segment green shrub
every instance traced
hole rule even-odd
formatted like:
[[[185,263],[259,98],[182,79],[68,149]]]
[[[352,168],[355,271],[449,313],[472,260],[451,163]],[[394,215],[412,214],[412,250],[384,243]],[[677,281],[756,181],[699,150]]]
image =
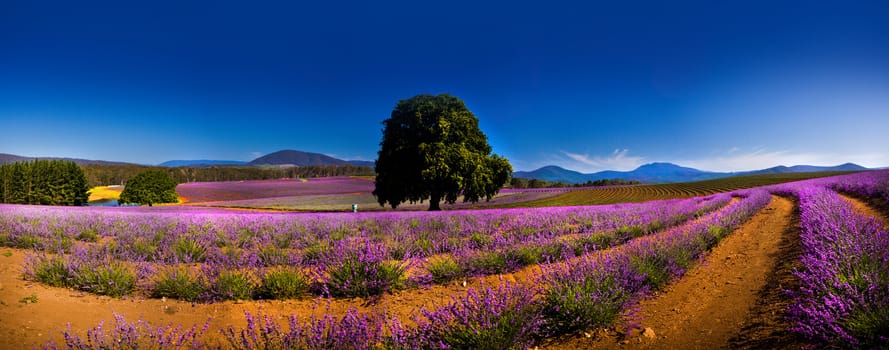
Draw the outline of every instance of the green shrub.
[[[206,248],[193,239],[183,237],[176,241],[173,246],[175,257],[182,262],[203,262],[206,258]]]
[[[313,242],[303,249],[303,260],[308,263],[315,263],[319,262],[329,253],[330,249],[330,244],[326,242]]]
[[[414,244],[419,251],[421,255],[428,255],[434,253],[434,244],[430,239],[422,238],[415,241]]]
[[[645,276],[645,284],[649,285],[653,290],[658,290],[666,284],[670,279],[672,275],[670,269],[671,268],[670,259],[664,252],[658,252],[664,255],[651,253],[638,255],[631,258],[631,267],[640,274]]]
[[[514,254],[517,258],[519,262],[522,266],[527,266],[537,264],[543,260],[543,248],[538,246],[532,246],[522,246],[515,249]]]
[[[475,248],[483,248],[488,246],[494,241],[491,237],[483,233],[479,232],[475,232],[469,237],[469,241],[474,244]]]
[[[709,227],[708,225],[708,230],[713,237],[715,237],[717,242],[724,238],[727,234],[726,230],[721,226],[717,225],[710,225]]]
[[[210,287],[211,291],[216,298],[220,300],[248,300],[252,298],[253,291],[256,289],[256,284],[248,273],[234,270],[236,271],[221,271]]]
[[[131,269],[120,263],[111,262],[103,266],[90,266],[90,264],[82,265],[78,270],[73,280],[73,284],[78,288],[96,294],[117,297],[129,294],[135,289],[136,275]]]
[[[616,230],[617,237],[618,236],[634,238],[637,238],[642,236],[644,232],[643,228],[638,226],[623,226]]]
[[[440,256],[429,259],[427,267],[428,272],[430,273],[434,282],[439,284],[447,282],[463,276],[464,272],[462,268],[456,260],[449,255]]]
[[[99,237],[98,236],[94,231],[82,231],[76,238],[77,240],[87,242],[97,242]]]
[[[478,251],[474,254],[466,257],[464,263],[467,267],[467,270],[474,273],[485,274],[489,274],[506,272],[509,268],[509,260],[507,255],[500,251],[484,250],[482,251]]]
[[[15,238],[15,243],[13,245],[14,247],[24,249],[32,249],[39,248],[42,244],[41,239],[35,236],[25,235]]]
[[[54,258],[39,257],[37,261],[30,263],[26,269],[26,273],[32,276],[34,280],[50,286],[59,287],[65,287],[70,285],[71,281],[72,275],[66,264],[65,259],[56,257]]]
[[[263,276],[259,290],[257,292],[258,298],[271,299],[279,299],[279,300],[299,298],[307,293],[310,284],[307,276],[298,270],[292,269],[278,269],[267,273]]]
[[[394,261],[384,261],[364,259],[357,255],[351,255],[328,267],[327,271],[329,276],[326,283],[332,295],[339,296],[353,297],[357,296],[364,297],[378,295],[390,291],[404,288],[406,283],[405,266],[401,263]]]
[[[264,266],[286,265],[289,263],[287,251],[277,248],[274,246],[268,246],[263,248],[262,248],[258,255]]]
[[[141,238],[137,238],[130,248],[132,252],[144,257],[150,260],[155,254],[157,250],[157,246],[152,244]]]
[[[173,267],[175,268],[169,268],[158,275],[154,284],[151,290],[151,297],[165,297],[190,301],[197,301],[205,291],[204,285],[186,269]]]

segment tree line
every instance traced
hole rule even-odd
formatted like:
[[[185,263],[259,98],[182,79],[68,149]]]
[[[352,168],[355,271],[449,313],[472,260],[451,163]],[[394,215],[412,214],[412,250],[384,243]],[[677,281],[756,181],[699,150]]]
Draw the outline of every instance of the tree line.
[[[579,183],[569,184],[562,181],[555,182],[537,179],[513,178],[509,181],[512,188],[553,188],[576,187],[594,187],[609,186],[642,184],[642,182],[634,180],[614,179],[602,179],[593,181],[589,180],[584,183]]]
[[[173,168],[154,166],[132,165],[83,165],[82,169],[86,175],[88,186],[119,185],[126,185],[127,181],[140,173],[151,170],[160,170],[168,173],[176,183],[227,181],[260,180],[287,178],[307,178],[341,176],[374,176],[374,171],[370,167],[346,165],[342,166],[327,165],[319,166],[285,167],[253,167],[231,166],[191,167],[177,167]]]
[[[13,163],[0,165],[0,199],[2,203],[21,204],[54,205],[81,205],[87,202],[89,186],[83,170],[74,162],[63,160],[34,160],[30,161]]]

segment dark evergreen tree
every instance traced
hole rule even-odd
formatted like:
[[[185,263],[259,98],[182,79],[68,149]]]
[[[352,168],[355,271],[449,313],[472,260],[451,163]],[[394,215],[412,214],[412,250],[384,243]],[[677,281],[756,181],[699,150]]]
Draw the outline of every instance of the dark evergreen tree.
[[[493,154],[485,134],[478,128],[478,119],[468,110],[463,101],[451,95],[441,94],[436,96],[420,95],[399,102],[391,113],[391,117],[383,121],[383,137],[376,164],[376,177],[374,195],[381,206],[388,204],[393,208],[405,202],[430,201],[429,210],[439,210],[440,200],[453,204],[461,194],[464,201],[476,202],[483,197],[489,200],[508,182],[513,170],[507,159]]]
[[[5,203],[24,204],[59,205],[80,205],[86,203],[88,199],[88,190],[86,178],[81,168],[71,161],[57,160],[33,160],[35,161],[13,163],[0,166],[0,200]]]

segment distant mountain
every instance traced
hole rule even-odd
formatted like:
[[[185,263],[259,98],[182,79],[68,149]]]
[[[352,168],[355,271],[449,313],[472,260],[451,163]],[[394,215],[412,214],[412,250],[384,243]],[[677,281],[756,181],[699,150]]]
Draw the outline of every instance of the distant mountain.
[[[765,174],[787,173],[802,172],[836,171],[861,171],[869,169],[853,163],[846,163],[841,165],[830,167],[824,167],[804,165],[799,165],[790,167],[784,166],[780,166],[759,170],[740,173],[744,175]]]
[[[339,159],[322,154],[292,150],[283,150],[277,152],[271,153],[255,159],[247,164],[256,166],[271,165],[286,165],[301,166],[324,165],[350,165],[374,167],[374,162],[370,161],[349,161]]]
[[[364,166],[372,168],[375,168],[375,161],[352,160],[347,160],[348,163],[355,166]]]
[[[171,160],[159,164],[159,166],[170,167],[203,167],[221,165],[228,165],[241,166],[249,164],[243,161],[219,160]]]
[[[32,158],[15,155],[10,154],[0,153],[0,164],[12,163],[24,161],[31,160]]]
[[[516,171],[513,176],[518,178],[539,179],[553,182],[580,183],[605,179],[614,179],[633,180],[648,183],[663,183],[699,181],[732,176],[781,173],[804,172],[833,171],[859,171],[868,169],[853,163],[848,163],[832,167],[827,167],[800,165],[790,167],[782,166],[747,172],[709,172],[691,168],[679,166],[671,163],[652,163],[643,165],[632,171],[603,171],[589,174],[585,174],[555,166],[546,166],[533,171]]]
[[[534,179],[556,182],[561,181],[569,183],[581,183],[586,182],[590,175],[571,170],[569,170],[556,166],[545,166],[533,171],[520,171],[514,172],[513,177],[519,178]]]
[[[0,164],[34,160],[34,159],[55,160],[63,160],[72,161],[79,165],[137,165],[132,163],[118,162],[99,160],[92,160],[72,158],[48,157],[29,157],[0,153]]]
[[[317,153],[288,150],[284,150],[265,155],[249,162],[226,160],[171,160],[162,163],[158,166],[171,167],[202,167],[222,165],[243,166],[288,166],[331,165],[348,165],[374,167],[374,161],[350,160],[343,160]],[[35,159],[64,160],[70,160],[79,165],[138,165],[132,163],[70,158],[48,157],[29,157],[10,154],[0,153],[0,164],[27,161]]]
[[[618,175],[612,178],[640,181],[647,183],[660,183],[683,182],[707,180],[722,177],[731,176],[730,174],[722,173],[707,172],[692,168],[679,166],[671,163],[652,163],[643,165],[632,171],[626,172],[613,172],[616,174],[610,174],[601,171],[598,175],[603,176]]]

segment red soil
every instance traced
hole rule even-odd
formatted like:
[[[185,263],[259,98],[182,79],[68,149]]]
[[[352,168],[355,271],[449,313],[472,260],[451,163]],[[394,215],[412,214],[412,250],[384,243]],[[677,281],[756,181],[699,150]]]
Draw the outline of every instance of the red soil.
[[[631,329],[621,328],[614,330],[589,333],[556,341],[548,347],[562,349],[605,348],[686,349],[800,347],[801,343],[785,330],[789,327],[782,318],[787,299],[781,291],[794,282],[788,263],[794,261],[799,251],[799,232],[794,220],[794,204],[786,198],[774,197],[769,205],[711,251],[702,263],[692,269],[684,276],[650,298],[642,301],[634,314],[628,317],[625,323],[640,325]]]

